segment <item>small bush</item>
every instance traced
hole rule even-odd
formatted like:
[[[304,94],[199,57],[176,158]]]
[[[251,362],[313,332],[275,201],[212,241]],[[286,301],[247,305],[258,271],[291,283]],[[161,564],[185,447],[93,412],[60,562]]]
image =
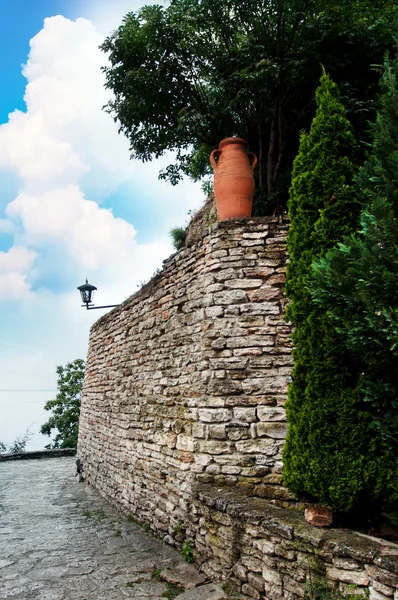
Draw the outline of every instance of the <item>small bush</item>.
[[[186,230],[182,227],[176,227],[170,230],[170,235],[172,239],[172,243],[174,247],[177,251],[181,249],[185,246],[186,232]]]
[[[192,547],[189,541],[187,539],[183,541],[181,553],[183,557],[187,563],[193,563],[194,561],[194,555]]]

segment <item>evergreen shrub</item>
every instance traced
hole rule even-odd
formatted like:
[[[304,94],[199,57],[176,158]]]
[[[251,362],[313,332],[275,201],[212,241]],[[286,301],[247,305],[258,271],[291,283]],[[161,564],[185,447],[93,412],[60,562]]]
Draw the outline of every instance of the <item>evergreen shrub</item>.
[[[392,63],[386,62],[382,82],[382,93],[379,113],[373,128],[373,142],[369,156],[358,177],[359,192],[364,204],[360,220],[360,232],[347,238],[340,245],[314,264],[311,285],[311,296],[317,307],[325,313],[347,349],[362,406],[368,417],[365,439],[360,446],[366,468],[367,478],[358,481],[368,504],[378,509],[397,512],[398,504],[398,60]]]
[[[294,325],[294,369],[287,402],[288,433],[284,451],[284,481],[299,496],[318,501],[338,511],[344,512],[350,509],[361,491],[364,479],[368,478],[368,468],[362,450],[369,427],[369,420],[351,373],[350,357],[340,336],[333,326],[327,313],[309,297],[308,284],[312,264],[357,227],[360,208],[353,189],[353,179],[356,172],[357,145],[337,88],[325,72],[316,93],[317,110],[309,132],[301,135],[299,152],[294,162],[288,209],[291,221],[287,244],[289,257],[286,285],[286,292],[291,301],[286,316]]]

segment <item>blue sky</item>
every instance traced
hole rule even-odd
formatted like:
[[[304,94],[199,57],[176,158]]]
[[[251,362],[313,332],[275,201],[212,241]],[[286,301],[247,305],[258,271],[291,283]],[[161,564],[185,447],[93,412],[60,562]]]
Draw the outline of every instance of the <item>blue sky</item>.
[[[17,108],[21,110],[25,110],[25,104],[23,98],[26,82],[21,72],[21,65],[25,63],[29,50],[29,40],[42,28],[44,18],[60,14],[72,19],[79,17],[79,2],[75,0],[1,0],[0,4],[2,28],[2,35],[0,41],[0,68],[2,76],[2,82],[3,92],[0,98],[0,123],[7,122],[8,113]]]
[[[101,304],[117,303],[135,292],[139,283],[147,279],[172,251],[168,232],[172,227],[186,223],[188,210],[199,207],[203,199],[199,186],[186,181],[175,188],[157,179],[158,171],[173,158],[169,156],[144,165],[129,160],[128,141],[117,134],[117,124],[101,109],[109,98],[101,69],[107,58],[97,49],[104,37],[118,25],[125,13],[146,3],[138,0],[0,0],[2,32],[0,39],[0,63],[2,86],[0,101],[0,384],[0,441],[10,443],[30,427],[32,434],[31,447],[42,447],[47,441],[38,434],[39,427],[48,416],[43,410],[44,403],[54,395],[51,391],[56,387],[56,366],[86,355],[89,326],[102,312],[81,310],[76,287],[87,278],[98,287],[97,302]]]

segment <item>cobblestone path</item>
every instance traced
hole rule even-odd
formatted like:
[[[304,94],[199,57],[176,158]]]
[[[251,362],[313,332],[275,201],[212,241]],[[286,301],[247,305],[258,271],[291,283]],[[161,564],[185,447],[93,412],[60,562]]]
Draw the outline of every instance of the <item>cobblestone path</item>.
[[[150,598],[154,600],[164,600],[170,590],[164,582],[153,577],[155,571],[181,563],[181,556],[174,550],[162,544],[133,523],[121,517],[90,487],[74,480],[75,464],[73,457],[51,459],[14,461],[0,463],[0,598],[19,600],[120,600],[124,598]]]

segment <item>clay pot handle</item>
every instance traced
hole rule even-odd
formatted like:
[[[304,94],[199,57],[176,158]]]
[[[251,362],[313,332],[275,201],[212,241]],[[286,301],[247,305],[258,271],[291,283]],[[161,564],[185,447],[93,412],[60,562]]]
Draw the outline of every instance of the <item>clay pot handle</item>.
[[[218,164],[216,161],[216,156],[220,154],[223,151],[219,149],[216,149],[212,151],[210,155],[210,163],[214,171],[216,171]]]
[[[253,170],[257,164],[258,160],[255,154],[249,151],[247,155],[251,164],[252,171]],[[253,159],[252,162],[250,160],[251,158]]]

